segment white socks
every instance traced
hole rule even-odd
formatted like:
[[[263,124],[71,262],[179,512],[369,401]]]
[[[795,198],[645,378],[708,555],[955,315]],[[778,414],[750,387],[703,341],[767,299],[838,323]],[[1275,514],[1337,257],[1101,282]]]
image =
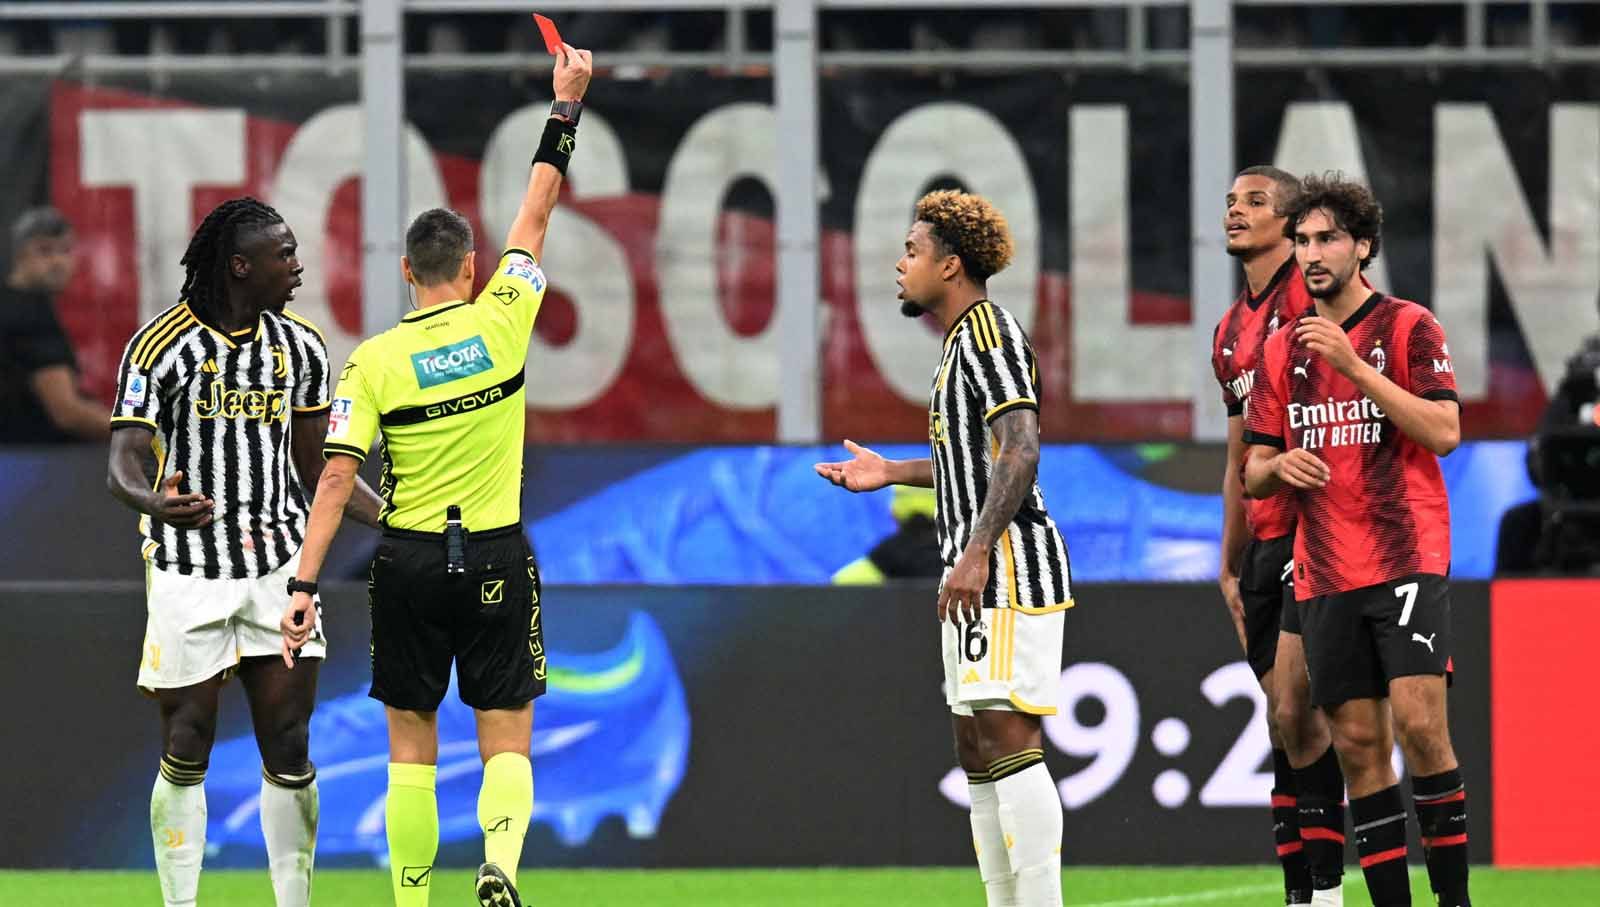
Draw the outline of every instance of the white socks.
[[[1332,889],[1313,890],[1311,904],[1315,907],[1343,907],[1342,884]]]
[[[319,795],[314,769],[304,776],[268,778],[264,769],[259,811],[277,907],[309,907],[319,813]]]
[[[1009,774],[994,767],[1019,757],[997,760],[990,773],[1002,775],[993,783],[998,799],[998,820],[1007,845],[1019,903],[1023,907],[1058,907],[1062,904],[1060,858],[1063,824],[1063,808],[1052,778],[1043,762],[1041,754],[1030,766]]]
[[[1018,907],[1016,884],[998,814],[999,800],[993,782],[977,781],[969,773],[969,790],[971,802],[971,823],[974,845],[981,877],[985,887],[987,907]]]
[[[205,842],[207,810],[203,784],[205,768],[203,763],[195,765],[164,757],[161,773],[156,780],[152,793],[150,814],[155,860],[165,907],[195,907]],[[194,783],[174,784],[168,775],[176,775],[181,781]]]

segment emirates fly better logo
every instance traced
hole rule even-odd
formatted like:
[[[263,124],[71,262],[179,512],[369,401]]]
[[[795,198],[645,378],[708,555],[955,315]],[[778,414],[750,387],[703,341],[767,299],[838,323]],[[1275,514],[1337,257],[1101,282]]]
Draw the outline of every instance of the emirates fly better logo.
[[[467,340],[412,355],[411,359],[419,388],[428,388],[487,371],[495,367],[481,336],[475,336]]]
[[[1299,446],[1308,449],[1354,445],[1367,445],[1381,443],[1386,416],[1383,410],[1369,398],[1340,401],[1328,396],[1325,402],[1311,405],[1292,403],[1288,405],[1290,429],[1302,432]]]

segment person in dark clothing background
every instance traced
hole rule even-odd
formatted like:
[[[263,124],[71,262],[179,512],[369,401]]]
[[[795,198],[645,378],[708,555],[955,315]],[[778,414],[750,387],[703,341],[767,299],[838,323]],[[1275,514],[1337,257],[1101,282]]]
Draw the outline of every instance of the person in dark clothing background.
[[[43,207],[25,211],[11,228],[12,267],[0,294],[0,444],[41,444],[109,439],[109,408],[79,392],[76,358],[54,310],[55,299],[70,281],[76,269],[75,238],[71,225],[53,208]]]
[[[943,562],[940,555],[935,523],[936,498],[932,490],[896,485],[892,490],[891,514],[896,524],[896,531],[877,542],[868,553],[839,569],[832,575],[831,582],[840,585],[879,585],[889,580],[916,579],[938,580],[943,570]]]
[[[1530,440],[1527,461],[1530,480],[1543,493],[1553,478],[1543,474],[1541,447],[1554,435],[1571,435],[1586,428],[1600,437],[1600,333],[1587,338],[1568,361],[1565,373],[1543,414],[1535,434]],[[1569,557],[1562,557],[1563,564],[1552,563],[1555,540],[1547,524],[1544,501],[1535,499],[1508,509],[1501,519],[1496,548],[1496,575],[1530,573],[1553,569],[1569,569],[1575,565]]]

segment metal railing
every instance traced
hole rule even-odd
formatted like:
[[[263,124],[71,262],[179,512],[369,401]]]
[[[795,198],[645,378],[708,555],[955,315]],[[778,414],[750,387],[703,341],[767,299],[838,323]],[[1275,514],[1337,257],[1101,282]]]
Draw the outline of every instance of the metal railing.
[[[360,66],[359,56],[346,52],[352,20],[360,19],[359,0],[261,0],[247,3],[210,0],[133,0],[126,2],[0,2],[0,20],[65,22],[195,20],[322,19],[326,46],[320,54],[79,54],[15,55],[0,60],[0,74],[43,74],[72,72],[82,74],[183,73],[231,71],[346,73]],[[1234,65],[1247,68],[1530,65],[1555,66],[1600,63],[1600,44],[1569,45],[1552,41],[1550,6],[1575,5],[1546,0],[1492,3],[1488,0],[1341,0],[1340,7],[1426,6],[1459,8],[1463,18],[1461,42],[1424,46],[1233,48]],[[1116,46],[1038,49],[819,49],[816,62],[823,68],[1019,70],[1188,67],[1191,49],[1150,47],[1147,20],[1150,9],[1190,6],[1180,0],[817,0],[818,11],[922,11],[993,8],[1007,10],[1080,9],[1120,10],[1126,18],[1125,41]],[[549,12],[720,11],[725,15],[723,48],[710,51],[649,50],[604,52],[603,62],[610,69],[723,69],[736,72],[771,70],[774,53],[750,49],[745,41],[747,12],[774,9],[773,0],[541,0],[540,8]],[[409,71],[514,71],[528,68],[538,57],[520,53],[431,52],[406,54],[403,66]],[[527,0],[394,0],[405,14],[527,14]],[[1518,44],[1490,45],[1486,15],[1490,6],[1527,9],[1527,41]],[[1234,7],[1306,7],[1309,0],[1233,0]]]
[[[359,15],[359,0],[261,0],[245,3],[204,0],[131,0],[127,2],[0,2],[0,21],[40,21],[86,23],[116,20],[261,19],[323,19],[326,49],[323,55],[289,54],[253,55],[217,54],[60,54],[0,58],[0,73],[46,73],[72,71],[91,73],[169,72],[211,72],[242,69],[261,71],[328,71],[336,74],[357,65],[358,60],[346,53],[348,19]]]

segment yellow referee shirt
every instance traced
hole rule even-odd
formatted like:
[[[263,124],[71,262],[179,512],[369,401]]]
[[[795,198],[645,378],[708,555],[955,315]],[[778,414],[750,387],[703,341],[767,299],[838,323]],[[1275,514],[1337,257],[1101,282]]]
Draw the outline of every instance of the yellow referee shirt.
[[[525,422],[524,368],[531,330],[548,283],[531,253],[512,248],[502,255],[488,284],[475,300],[442,304],[407,314],[398,325],[361,343],[345,365],[332,401],[324,457],[342,453],[362,460],[381,433],[383,524],[394,529],[443,532],[447,505],[459,505],[468,530],[486,530],[520,523],[520,501]]]

